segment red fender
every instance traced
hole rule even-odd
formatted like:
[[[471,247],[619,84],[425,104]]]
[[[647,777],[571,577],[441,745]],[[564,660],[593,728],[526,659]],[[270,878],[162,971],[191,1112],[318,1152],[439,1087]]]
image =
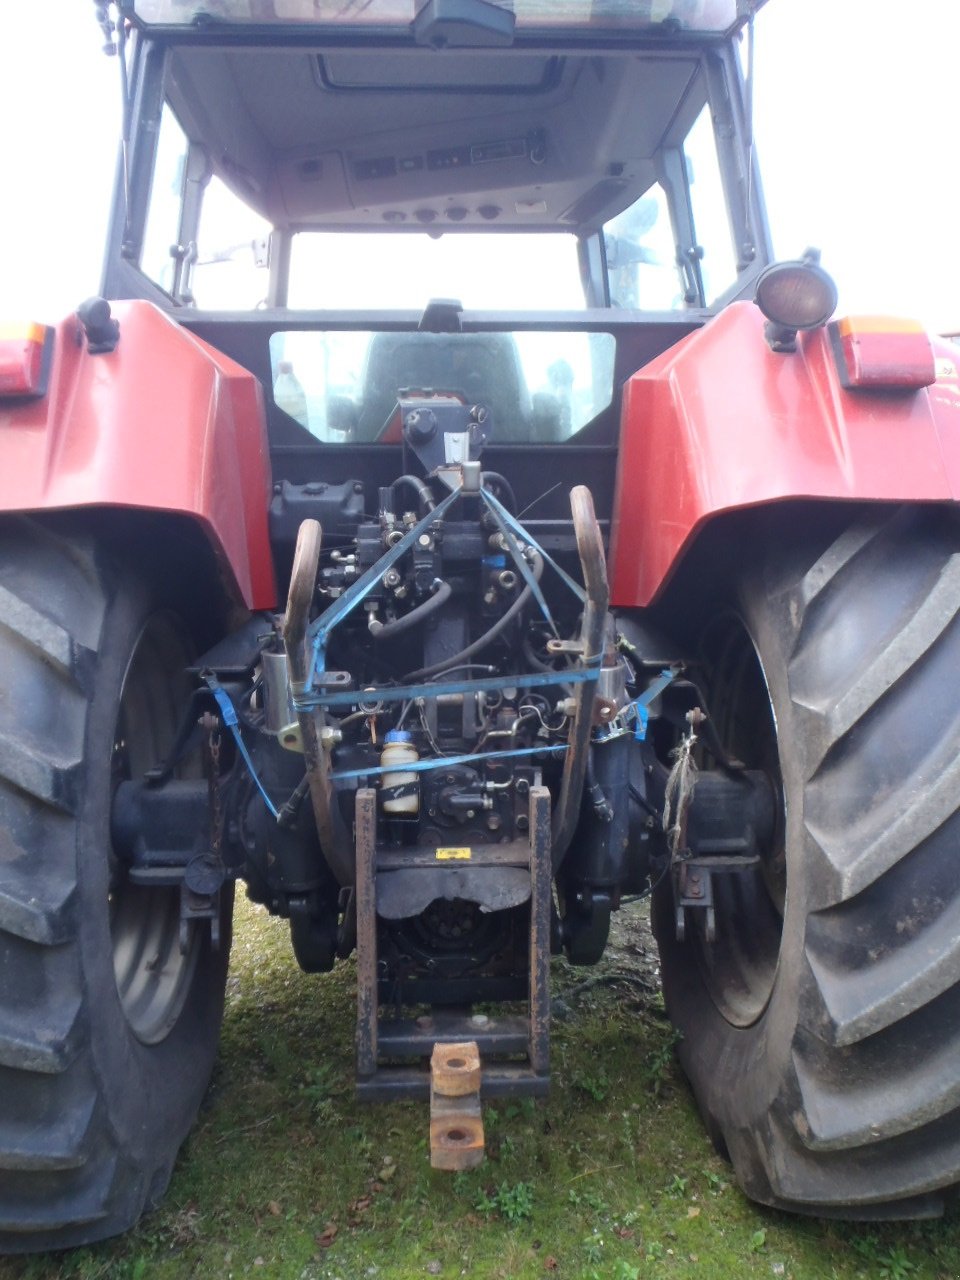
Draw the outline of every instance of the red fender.
[[[718,513],[789,498],[904,501],[953,501],[960,497],[960,351],[946,344],[936,347],[938,381],[925,389],[907,392],[843,390],[825,328],[801,335],[797,353],[774,354],[763,338],[764,317],[751,302],[732,305],[632,376],[625,385],[610,559],[612,603],[623,608],[652,602],[701,528]]]
[[[120,325],[120,341],[112,353],[89,355],[75,315],[57,329],[48,393],[38,400],[0,403],[0,511],[19,512],[111,507],[176,513],[196,519],[234,579],[238,598],[253,610],[273,607],[277,599],[267,525],[271,480],[262,395],[257,378],[146,302],[117,302],[112,310]]]

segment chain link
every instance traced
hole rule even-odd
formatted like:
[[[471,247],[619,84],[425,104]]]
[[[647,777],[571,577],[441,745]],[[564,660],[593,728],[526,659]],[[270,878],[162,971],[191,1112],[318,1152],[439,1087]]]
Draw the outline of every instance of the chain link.
[[[220,752],[221,746],[220,723],[216,716],[206,711],[200,718],[199,725],[206,736],[204,746],[204,766],[207,778],[210,815],[210,850],[217,863],[222,866],[222,845],[223,815],[222,796],[220,784]]]

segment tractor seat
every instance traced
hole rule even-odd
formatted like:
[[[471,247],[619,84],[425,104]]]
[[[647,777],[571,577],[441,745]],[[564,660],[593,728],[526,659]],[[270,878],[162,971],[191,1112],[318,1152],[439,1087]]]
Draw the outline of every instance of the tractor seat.
[[[529,395],[522,375],[516,343],[510,334],[439,334],[423,332],[375,333],[368,348],[363,380],[363,397],[353,438],[358,442],[376,441],[394,409],[400,389],[449,391],[461,394],[467,403],[483,403],[491,412],[495,436],[501,432],[513,438],[522,435],[531,413]]]

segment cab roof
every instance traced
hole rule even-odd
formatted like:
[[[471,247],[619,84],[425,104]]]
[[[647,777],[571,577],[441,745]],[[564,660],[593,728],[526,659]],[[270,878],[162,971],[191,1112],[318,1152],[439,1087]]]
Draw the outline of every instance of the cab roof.
[[[517,40],[536,36],[591,41],[605,34],[624,36],[646,32],[676,35],[693,34],[731,35],[744,24],[766,0],[121,0],[124,13],[140,25],[153,28],[236,29],[265,28],[304,29],[368,41],[379,36],[407,36],[418,43],[447,47],[451,45],[508,45]]]
[[[188,136],[204,148],[210,169],[275,226],[290,229],[500,230],[589,232],[628,207],[658,179],[657,154],[686,133],[706,100],[705,55],[728,42],[763,0],[513,0],[512,4],[475,0],[124,0],[124,9],[148,39],[166,46],[165,93]]]

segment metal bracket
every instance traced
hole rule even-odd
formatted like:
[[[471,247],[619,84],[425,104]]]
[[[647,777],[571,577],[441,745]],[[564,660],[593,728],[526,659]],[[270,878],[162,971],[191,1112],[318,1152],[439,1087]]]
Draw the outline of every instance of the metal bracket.
[[[705,911],[704,934],[706,941],[713,943],[716,939],[716,925],[713,883],[713,875],[746,870],[760,865],[760,857],[755,854],[741,855],[711,855],[685,859],[677,863],[674,870],[674,892],[676,937],[678,942],[684,942],[686,934],[686,913],[688,909]]]
[[[180,919],[179,944],[181,953],[185,954],[189,945],[191,929],[199,921],[209,921],[211,945],[213,952],[220,950],[220,919],[221,913],[220,886],[211,893],[198,893],[190,888],[185,877],[180,886]]]
[[[500,1018],[432,1015],[413,1024],[379,1019],[378,909],[391,907],[384,882],[397,871],[392,863],[399,859],[411,875],[429,879],[436,862],[429,850],[406,852],[376,850],[376,791],[368,787],[357,790],[355,807],[357,978],[356,1066],[358,1095],[374,1101],[395,1097],[427,1097],[430,1079],[416,1067],[383,1067],[379,1062],[380,1056],[421,1059],[441,1041],[463,1045],[470,1040],[488,1056],[482,1077],[483,1096],[544,1095],[549,1083],[551,900],[551,797],[546,786],[529,786],[529,846],[489,846],[475,868],[500,883],[509,871],[520,871],[526,882],[524,896],[530,896],[529,965],[529,1016]],[[526,1062],[498,1060],[525,1052]]]
[[[353,678],[351,673],[346,671],[325,670],[314,673],[313,687],[319,689],[346,689],[352,686]]]
[[[675,923],[677,942],[684,942],[686,935],[686,909],[704,910],[705,937],[708,942],[714,942],[716,935],[716,928],[712,878],[709,870],[686,861],[677,863],[674,874]]]
[[[585,652],[585,647],[582,639],[572,639],[550,638],[547,642],[547,650],[552,655],[562,655],[567,654],[575,656],[582,656]]]

